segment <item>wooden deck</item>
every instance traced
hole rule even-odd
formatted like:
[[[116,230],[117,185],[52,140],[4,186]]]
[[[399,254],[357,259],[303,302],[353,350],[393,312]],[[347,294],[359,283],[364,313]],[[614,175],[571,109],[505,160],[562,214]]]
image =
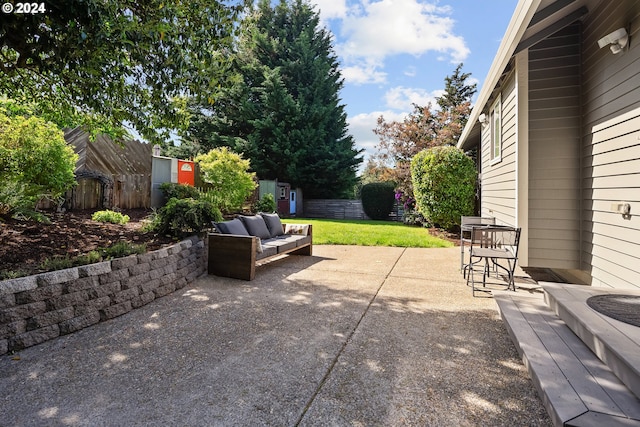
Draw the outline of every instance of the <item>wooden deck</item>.
[[[597,349],[602,346],[601,342],[616,338],[611,328],[605,328],[596,317],[604,317],[587,307],[585,290],[595,291],[599,288],[583,287],[573,290],[577,285],[553,284],[543,284],[547,298],[562,318],[547,305],[541,293],[531,293],[520,290],[516,292],[494,292],[494,297],[506,326],[538,391],[555,425],[560,426],[640,426],[640,399],[617,377],[615,371],[628,372],[624,369],[609,367],[573,332],[569,325],[585,330],[595,329],[587,325],[597,325],[597,339],[591,339]],[[622,342],[618,340],[612,344],[612,350],[606,353],[627,354],[632,364],[640,354],[630,339]],[[624,327],[612,329],[629,331]],[[613,357],[609,355],[609,362],[614,361]],[[565,309],[567,303],[572,309]],[[635,344],[640,342],[639,334]],[[549,296],[556,294],[561,298]]]
[[[599,313],[588,306],[585,301],[591,296],[606,294],[640,294],[640,292],[630,290],[612,289],[572,285],[562,285],[549,283],[543,285],[546,303],[590,349],[598,358],[611,368],[614,372],[636,396],[640,396],[640,327],[621,322]]]

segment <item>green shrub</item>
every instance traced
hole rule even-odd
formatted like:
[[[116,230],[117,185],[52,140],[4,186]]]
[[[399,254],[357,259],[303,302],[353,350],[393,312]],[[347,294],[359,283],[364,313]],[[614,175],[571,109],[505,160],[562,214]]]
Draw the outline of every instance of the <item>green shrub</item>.
[[[121,241],[116,243],[110,247],[101,249],[102,254],[105,259],[120,258],[128,256],[134,254],[141,254],[146,252],[146,244],[135,244],[125,241]]]
[[[29,275],[29,273],[25,271],[19,269],[17,270],[4,270],[0,271],[0,281],[18,278],[23,277]]]
[[[68,255],[64,256],[56,256],[46,259],[40,263],[39,268],[45,271],[53,271],[70,268],[78,266],[90,264],[98,262],[102,260],[101,254],[97,251],[92,251],[86,254],[74,257]]]
[[[250,162],[240,155],[230,151],[225,147],[220,147],[200,155],[194,159],[199,165],[204,181],[211,185],[211,189],[206,194],[206,199],[224,212],[232,212],[241,209],[248,197],[252,195],[256,187],[255,174],[249,172]]]
[[[35,196],[36,201],[42,196],[58,197],[75,184],[75,177],[74,172],[78,156],[66,143],[63,132],[53,124],[37,117],[8,116],[0,110],[0,157],[2,161],[0,165],[0,183],[12,180],[25,184],[28,195]]]
[[[421,151],[413,159],[411,165],[412,180],[418,209],[429,223],[448,229],[460,224],[461,216],[472,215],[474,211],[474,204],[476,177],[477,171],[473,160],[456,147],[448,146],[443,146]]]
[[[200,191],[196,188],[192,186],[184,184],[172,183],[167,182],[160,185],[160,189],[168,200],[172,198],[183,199],[189,198],[198,199],[200,198]]]
[[[418,211],[414,209],[408,209],[403,212],[402,221],[404,224],[408,225],[423,226],[426,222],[422,214]]]
[[[68,255],[64,256],[56,256],[46,259],[40,263],[39,268],[45,271],[53,271],[75,267],[99,262],[105,260],[125,257],[134,254],[141,254],[146,252],[146,244],[135,244],[124,241],[120,241],[108,248],[99,248],[86,254],[73,257]]]
[[[18,209],[30,207],[34,206],[34,200],[30,199],[25,193],[26,185],[15,180],[7,180],[0,184],[0,216],[10,216]]]
[[[35,208],[38,200],[38,196],[29,191],[31,186],[13,179],[8,179],[0,182],[0,217],[12,217],[18,219],[30,219],[38,222],[49,223],[49,219],[41,213],[36,211]]]
[[[184,199],[171,198],[168,203],[157,211],[153,223],[153,228],[157,233],[179,236],[189,233],[200,233],[211,226],[212,221],[222,221],[222,215],[219,209],[210,202],[206,200],[198,200],[190,198]]]
[[[74,172],[77,156],[65,142],[63,132],[53,124],[37,117],[25,117],[15,114],[7,115],[6,103],[0,103],[0,216],[8,216],[20,219],[33,219],[40,222],[48,222],[47,218],[35,210],[38,201],[43,198],[56,199],[75,184]]]
[[[70,268],[74,266],[74,259],[68,255],[64,256],[65,257],[60,256],[56,256],[51,258],[48,258],[41,262],[39,266],[40,269],[46,271],[52,271]]]
[[[387,219],[393,208],[395,200],[395,193],[394,189],[395,185],[391,182],[374,182],[363,185],[361,191],[361,198],[364,212],[372,219],[381,220]]]
[[[113,211],[109,210],[99,211],[95,212],[92,216],[92,221],[102,222],[106,222],[116,224],[125,224],[129,222],[130,218],[128,215],[124,215],[118,212]]]
[[[277,207],[273,194],[269,193],[265,193],[259,201],[257,201],[254,207],[254,212],[260,212],[271,213],[275,212]]]

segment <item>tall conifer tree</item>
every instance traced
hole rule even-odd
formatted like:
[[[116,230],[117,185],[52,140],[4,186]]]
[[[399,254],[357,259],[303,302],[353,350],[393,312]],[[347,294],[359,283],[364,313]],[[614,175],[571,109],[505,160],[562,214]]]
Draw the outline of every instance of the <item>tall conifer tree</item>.
[[[351,191],[356,181],[356,170],[362,159],[359,151],[355,149],[352,136],[348,134],[344,105],[340,104],[339,92],[343,85],[330,33],[320,25],[318,13],[304,0],[282,1],[274,7],[266,0],[262,0],[243,22],[234,63],[238,79],[237,85],[223,90],[217,97],[211,114],[198,116],[192,127],[192,134],[204,147],[227,145],[251,159],[251,167],[261,179],[277,179],[302,188],[306,197],[320,198],[339,197]]]

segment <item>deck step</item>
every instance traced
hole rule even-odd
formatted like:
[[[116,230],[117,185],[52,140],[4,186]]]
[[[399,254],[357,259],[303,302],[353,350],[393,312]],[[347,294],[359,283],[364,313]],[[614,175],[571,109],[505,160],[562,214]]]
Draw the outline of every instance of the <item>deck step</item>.
[[[567,325],[618,377],[636,396],[640,398],[640,328],[611,318],[592,309],[585,303],[588,298],[595,295],[610,294],[640,294],[638,291],[632,290],[611,289],[576,285],[563,285],[552,283],[542,283],[547,304]]]
[[[507,329],[551,418],[556,426],[591,426],[595,425],[620,426],[640,426],[640,401],[617,377],[569,328],[545,303],[542,295],[519,292],[503,292],[494,292],[494,298]]]

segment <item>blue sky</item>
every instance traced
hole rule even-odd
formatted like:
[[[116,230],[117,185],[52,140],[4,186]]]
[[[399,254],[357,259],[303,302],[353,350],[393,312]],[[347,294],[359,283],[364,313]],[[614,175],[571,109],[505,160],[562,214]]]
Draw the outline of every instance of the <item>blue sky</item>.
[[[374,152],[378,139],[372,131],[379,116],[383,115],[387,121],[402,120],[405,115],[413,110],[412,103],[423,105],[434,101],[444,88],[444,78],[452,74],[458,64],[463,63],[463,72],[471,74],[472,82],[477,82],[479,90],[486,76],[517,4],[517,0],[309,0],[317,6],[323,23],[334,34],[334,48],[340,62],[345,85],[340,95],[348,115],[349,129],[355,140],[357,148],[365,149],[365,161]]]

